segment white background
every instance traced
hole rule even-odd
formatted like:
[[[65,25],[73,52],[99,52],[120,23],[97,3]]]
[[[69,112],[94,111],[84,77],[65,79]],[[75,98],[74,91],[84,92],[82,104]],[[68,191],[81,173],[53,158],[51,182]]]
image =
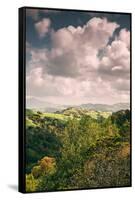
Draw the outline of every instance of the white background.
[[[83,9],[92,10],[110,11],[133,12],[133,27],[132,40],[133,44],[135,44],[134,38],[135,32],[135,19],[134,21],[135,13],[132,8],[135,8],[135,1],[127,0],[122,1],[108,0],[92,0],[94,1],[86,0],[83,1],[79,0],[68,0],[70,1],[62,0],[15,0],[11,1],[9,0],[1,1],[0,18],[0,199],[26,199],[24,200],[31,199],[44,199],[51,200],[56,199],[60,200],[67,199],[95,199],[105,200],[120,199],[125,200],[129,199],[132,200],[135,193],[135,151],[134,126],[133,129],[133,137],[132,141],[133,145],[133,188],[126,188],[93,190],[83,191],[57,192],[49,193],[27,194],[22,194],[17,192],[18,176],[18,8],[22,6],[40,6],[44,7],[65,8]],[[135,77],[134,62],[133,63],[133,78]],[[133,96],[133,111],[135,107],[134,105],[135,99],[134,94]],[[135,93],[135,85],[133,82],[133,94]],[[133,125],[135,118],[135,114],[133,113]],[[133,58],[135,45],[133,47]]]

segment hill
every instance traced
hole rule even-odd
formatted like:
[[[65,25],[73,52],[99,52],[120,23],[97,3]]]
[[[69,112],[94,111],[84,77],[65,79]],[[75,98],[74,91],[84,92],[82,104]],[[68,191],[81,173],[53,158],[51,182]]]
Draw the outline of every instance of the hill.
[[[57,111],[56,113],[62,114],[69,117],[74,118],[72,117],[81,118],[83,116],[89,116],[95,119],[97,119],[101,117],[106,118],[108,118],[111,114],[111,112],[97,111],[83,108],[75,107],[70,107],[61,111]]]
[[[127,103],[119,103],[111,105],[103,104],[94,104],[88,103],[90,104],[83,104],[77,107],[81,108],[90,109],[96,110],[100,111],[98,110],[102,111],[106,111],[115,112],[121,110],[125,110],[130,108],[130,105]]]
[[[26,106],[27,108],[37,110],[43,112],[50,112],[52,113],[57,111],[61,111],[70,107],[78,108],[83,109],[99,111],[110,112],[116,112],[116,111],[129,109],[130,107],[129,103],[119,103],[111,105],[105,104],[94,104],[90,103],[78,105],[65,105],[55,104],[43,101],[40,100],[33,97],[32,98],[28,98],[26,101]]]

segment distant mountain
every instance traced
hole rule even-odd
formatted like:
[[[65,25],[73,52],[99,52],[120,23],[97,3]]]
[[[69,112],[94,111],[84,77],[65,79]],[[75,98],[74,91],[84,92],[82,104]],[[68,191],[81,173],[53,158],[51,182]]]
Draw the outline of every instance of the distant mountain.
[[[29,97],[26,101],[26,107],[29,108],[39,108],[46,107],[44,108],[49,107],[54,107],[54,105],[48,102],[42,101],[36,98],[32,97],[30,99]]]
[[[62,110],[70,106],[66,105],[59,105],[51,103],[44,101],[42,101],[36,98],[32,97],[30,99],[29,97],[26,101],[26,108],[37,110],[44,112],[55,112],[59,110]]]
[[[90,104],[83,104],[77,107],[82,108],[89,109],[101,111],[106,111],[115,112],[121,110],[130,109],[130,104],[128,103],[119,103],[111,105],[103,104],[94,104],[88,103]]]
[[[111,112],[117,112],[115,111],[130,109],[130,104],[128,103],[119,103],[111,105],[105,104],[94,104],[90,103],[78,105],[63,105],[55,104],[44,101],[42,101],[32,97],[26,100],[26,107],[31,109],[38,110],[44,112],[52,112],[61,111],[70,107],[76,108],[81,109],[79,108],[90,110],[100,111]]]

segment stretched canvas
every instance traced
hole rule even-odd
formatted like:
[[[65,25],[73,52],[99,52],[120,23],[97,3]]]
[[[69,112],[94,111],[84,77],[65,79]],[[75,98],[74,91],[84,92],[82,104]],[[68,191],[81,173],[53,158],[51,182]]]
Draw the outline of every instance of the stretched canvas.
[[[131,13],[88,11],[60,9],[42,8],[24,7],[19,9],[19,191],[24,193],[53,191],[74,190],[121,187],[127,187],[131,186]]]

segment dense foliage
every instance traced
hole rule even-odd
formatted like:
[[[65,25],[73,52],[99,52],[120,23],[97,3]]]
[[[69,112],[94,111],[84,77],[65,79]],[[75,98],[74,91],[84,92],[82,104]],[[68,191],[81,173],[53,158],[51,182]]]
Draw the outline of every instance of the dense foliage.
[[[76,110],[72,108],[60,113],[47,113],[35,112],[31,110],[26,111],[27,116],[26,121],[26,191],[30,192],[35,191],[41,191],[64,190],[69,189],[90,188],[105,187],[126,186],[130,186],[130,110],[124,110],[114,113],[106,113],[82,110]]]

